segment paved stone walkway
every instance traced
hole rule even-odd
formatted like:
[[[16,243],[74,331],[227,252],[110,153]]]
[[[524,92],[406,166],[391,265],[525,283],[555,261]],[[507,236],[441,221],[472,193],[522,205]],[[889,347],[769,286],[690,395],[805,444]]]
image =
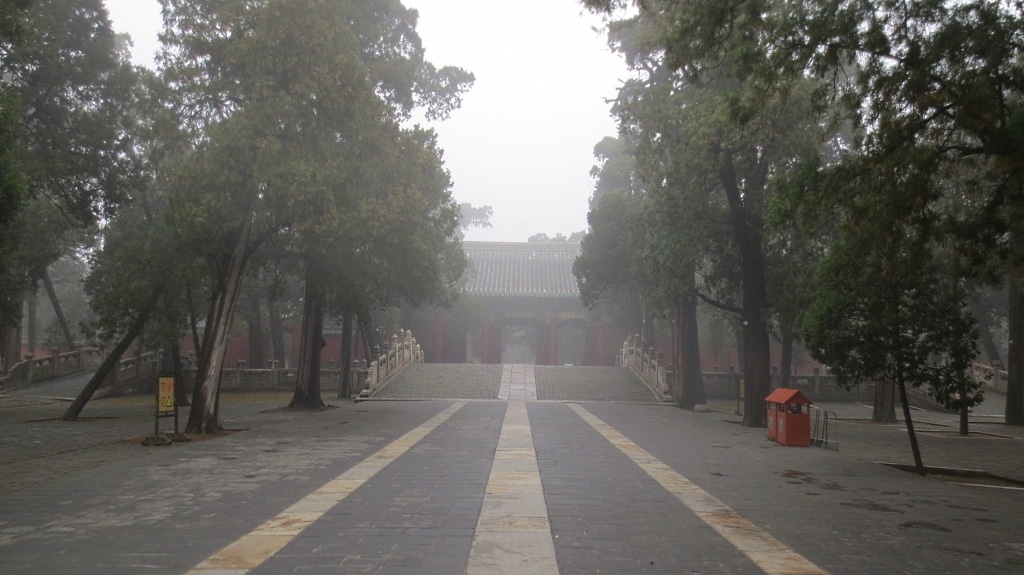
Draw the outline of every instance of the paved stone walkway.
[[[572,401],[543,400],[543,381],[570,391],[579,373],[518,366],[458,366],[445,377],[443,368],[396,388],[418,400],[442,385],[466,394],[507,392],[508,399],[346,402],[316,413],[281,410],[291,394],[224,395],[221,408],[226,427],[245,430],[214,439],[147,449],[132,441],[152,430],[152,398],[131,397],[98,401],[87,406],[83,423],[56,422],[67,402],[0,394],[0,573],[268,575],[286,573],[463,574],[727,574],[1024,573],[1024,491],[950,484],[877,465],[878,460],[908,461],[899,427],[866,424],[871,409],[852,404],[829,406],[842,415],[839,450],[782,447],[766,440],[762,430],[738,426],[733,404],[712,404],[712,413],[689,413],[664,404],[615,400],[622,384],[611,379]],[[1022,447],[1019,430],[994,423],[977,423],[996,435],[959,439],[928,434],[922,441],[927,465],[943,457],[955,462],[1001,465],[1020,474]],[[921,414],[922,425],[941,427],[952,416]],[[994,419],[979,409],[975,420]],[[467,368],[478,369],[475,385]]]

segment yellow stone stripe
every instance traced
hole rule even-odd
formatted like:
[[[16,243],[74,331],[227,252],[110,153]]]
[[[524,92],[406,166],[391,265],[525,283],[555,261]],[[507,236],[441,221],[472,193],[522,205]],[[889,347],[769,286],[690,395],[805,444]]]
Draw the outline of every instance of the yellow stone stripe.
[[[467,403],[462,401],[454,404],[322,486],[272,518],[211,556],[186,573],[186,575],[244,575],[261,564],[284,547],[310,525],[392,462],[410,449]]]
[[[466,575],[559,575],[548,515],[525,401],[514,400],[509,402],[503,422],[466,570]]]
[[[687,479],[579,405],[568,404],[576,413],[663,487],[675,496],[701,519],[754,562],[757,566],[770,575],[828,575],[826,572],[773,537],[730,508],[725,504]]]

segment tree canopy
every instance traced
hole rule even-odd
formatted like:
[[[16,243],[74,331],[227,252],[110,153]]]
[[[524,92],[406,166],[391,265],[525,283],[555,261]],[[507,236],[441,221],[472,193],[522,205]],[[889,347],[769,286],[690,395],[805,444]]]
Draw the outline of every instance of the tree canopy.
[[[171,89],[170,99],[195,144],[175,169],[170,217],[182,243],[205,255],[214,280],[189,430],[217,431],[215,396],[228,331],[242,276],[250,260],[270,237],[284,233],[305,262],[305,269],[324,271],[326,259],[339,252],[343,261],[360,263],[355,293],[374,294],[378,299],[363,306],[403,299],[441,297],[462,270],[451,249],[441,249],[453,234],[459,218],[432,134],[420,130],[404,131],[397,126],[420,106],[429,118],[442,118],[456,106],[473,76],[456,68],[436,68],[423,59],[423,49],[415,30],[417,13],[392,0],[352,3],[323,0],[237,0],[214,4],[163,0],[166,22],[160,70]],[[329,295],[309,285],[306,296]],[[323,281],[309,274],[306,281]]]
[[[711,241],[722,236],[704,232],[715,211],[728,215],[733,238],[704,248],[693,242],[662,243],[659,254],[689,254],[722,302],[743,309],[746,382],[761,382],[752,359],[751,337],[763,341],[750,325],[774,323],[780,334],[800,315],[771,284],[792,256],[803,253],[811,266],[821,257],[816,293],[791,300],[814,311],[805,331],[817,339],[811,353],[833,364],[866,351],[866,339],[819,339],[830,332],[816,329],[826,308],[834,319],[862,306],[880,327],[891,318],[868,281],[836,286],[826,271],[869,262],[888,245],[905,259],[884,265],[910,265],[919,275],[894,280],[916,306],[942,306],[950,320],[920,326],[949,363],[924,365],[960,365],[972,358],[970,321],[963,316],[964,285],[1010,277],[1011,302],[1021,297],[1021,148],[1021,47],[1024,19],[1018,2],[888,1],[741,2],[585,0],[591,9],[622,17],[609,23],[609,39],[639,76],[621,90],[617,108],[622,132],[637,140],[639,174],[648,173],[650,202],[659,200],[659,189],[722,191],[717,201],[693,194],[679,204],[684,211],[705,214],[694,219],[670,218]],[[1024,353],[1011,345],[1007,422],[1024,424]],[[952,270],[931,266],[951,245],[959,264]],[[939,378],[931,378],[937,397],[953,398]],[[803,227],[798,235],[780,221]],[[917,318],[929,313],[910,305]]]

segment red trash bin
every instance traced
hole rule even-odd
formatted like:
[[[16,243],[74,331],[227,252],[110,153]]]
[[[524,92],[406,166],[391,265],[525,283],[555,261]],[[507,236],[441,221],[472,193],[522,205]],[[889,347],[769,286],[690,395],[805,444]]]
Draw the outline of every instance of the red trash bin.
[[[777,410],[778,404],[771,402],[767,402],[767,438],[774,441],[777,437],[777,417],[778,413]]]
[[[793,446],[810,446],[811,442],[810,433],[810,415],[809,408],[811,401],[798,390],[786,388],[778,388],[766,397],[768,416],[768,437],[782,445]]]

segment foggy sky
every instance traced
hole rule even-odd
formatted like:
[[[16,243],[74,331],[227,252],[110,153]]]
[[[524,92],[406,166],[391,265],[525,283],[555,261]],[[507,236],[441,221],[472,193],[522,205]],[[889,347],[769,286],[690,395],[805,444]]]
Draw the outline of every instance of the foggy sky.
[[[591,28],[600,26],[600,19],[585,12],[576,0],[518,0],[510,3],[491,0],[403,0],[404,5],[420,10],[419,31],[428,59],[437,66],[456,65],[476,74],[476,82],[459,109],[445,122],[434,124],[454,183],[453,191],[457,201],[494,207],[493,228],[469,231],[466,240],[523,241],[536,232],[569,234],[586,228],[587,202],[594,186],[588,172],[594,164],[593,147],[602,137],[616,134],[607,103],[626,76],[625,64],[606,47],[603,35]],[[116,31],[130,33],[134,43],[133,58],[137,63],[152,66],[152,55],[158,46],[156,36],[161,26],[158,0],[105,0]]]

